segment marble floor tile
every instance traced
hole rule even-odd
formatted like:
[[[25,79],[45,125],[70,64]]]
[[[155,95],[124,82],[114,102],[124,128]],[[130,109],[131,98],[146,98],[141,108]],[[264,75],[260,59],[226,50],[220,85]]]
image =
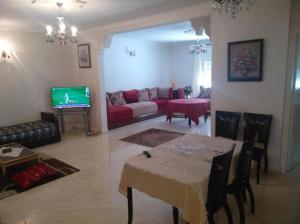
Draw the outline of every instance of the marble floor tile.
[[[34,149],[66,162],[80,169],[80,172],[68,176],[0,201],[0,224],[118,224],[127,223],[127,202],[125,197],[118,192],[118,187],[122,168],[125,160],[142,152],[146,147],[119,141],[120,139],[150,128],[158,128],[188,133],[196,133],[204,135],[210,135],[210,120],[205,123],[202,119],[199,126],[188,127],[187,122],[182,119],[176,119],[170,124],[165,121],[165,116],[109,131],[99,136],[86,138],[83,133],[74,133],[64,134],[62,142]],[[268,175],[261,174],[261,184],[256,186],[254,175],[251,179],[256,201],[256,214],[251,216],[248,202],[246,206],[246,219],[248,224],[295,224],[300,223],[300,168],[296,168],[291,173],[284,175],[270,171]],[[143,224],[172,224],[172,206],[134,190],[134,223]],[[239,223],[237,207],[233,197],[229,196],[230,205],[233,211],[235,223]],[[216,216],[216,223],[226,223],[224,211],[220,211]]]

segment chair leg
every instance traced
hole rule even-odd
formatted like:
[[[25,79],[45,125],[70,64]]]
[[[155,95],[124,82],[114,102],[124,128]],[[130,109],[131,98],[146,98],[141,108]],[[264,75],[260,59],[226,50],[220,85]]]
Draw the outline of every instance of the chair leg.
[[[247,184],[246,182],[246,187],[248,191],[250,197],[251,205],[251,213],[254,214],[255,212],[255,201],[253,191],[251,186],[249,182]]]
[[[174,224],[178,224],[178,215],[179,211],[178,213],[178,208],[174,207],[173,208],[173,216]]]
[[[260,182],[260,175],[261,163],[261,159],[259,160],[257,160],[257,172],[256,174],[257,184],[261,183]]]
[[[208,223],[211,224],[215,224],[213,215],[214,214],[210,213],[207,215],[208,219]]]
[[[223,203],[223,206],[227,216],[228,220],[228,222],[229,224],[233,224],[233,220],[232,215],[230,208],[226,199],[225,199]]]
[[[247,201],[246,192],[246,188],[243,186],[241,189],[242,197],[244,202],[246,203]]]
[[[238,188],[234,195],[238,205],[240,216],[240,224],[245,224],[245,214],[243,202],[242,195],[242,193]]]
[[[128,224],[132,224],[133,218],[133,209],[132,194],[132,188],[128,187],[127,189],[127,193],[128,207]]]
[[[264,156],[265,168],[264,172],[267,173],[268,173],[268,157],[267,153],[264,153]]]

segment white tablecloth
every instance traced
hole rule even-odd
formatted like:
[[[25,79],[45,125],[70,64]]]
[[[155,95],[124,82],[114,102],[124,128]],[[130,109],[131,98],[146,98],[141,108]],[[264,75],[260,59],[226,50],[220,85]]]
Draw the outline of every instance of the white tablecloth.
[[[202,224],[206,223],[206,210],[205,205],[207,197],[208,181],[213,157],[219,154],[227,152],[231,149],[232,144],[236,143],[230,171],[229,180],[231,182],[235,175],[235,166],[237,165],[238,157],[243,143],[222,138],[212,138],[204,136],[192,134],[188,134],[149,150],[152,156],[149,160],[142,154],[127,160],[124,166],[119,187],[120,192],[125,195],[127,194],[127,187],[131,187],[170,204],[175,207],[183,209],[183,219],[191,224]]]

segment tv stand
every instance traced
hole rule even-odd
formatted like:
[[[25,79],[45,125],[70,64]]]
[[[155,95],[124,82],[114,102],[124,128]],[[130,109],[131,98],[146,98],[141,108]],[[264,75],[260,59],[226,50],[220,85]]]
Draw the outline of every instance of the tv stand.
[[[86,136],[87,134],[87,137],[90,131],[90,123],[89,108],[80,108],[76,109],[58,109],[56,113],[56,115],[58,118],[61,128],[61,132],[64,133],[65,131],[64,116],[67,115],[83,115],[84,119],[85,127]]]

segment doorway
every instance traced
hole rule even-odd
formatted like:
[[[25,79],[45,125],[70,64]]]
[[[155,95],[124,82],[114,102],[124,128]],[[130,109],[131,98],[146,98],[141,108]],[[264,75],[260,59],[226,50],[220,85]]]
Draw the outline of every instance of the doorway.
[[[296,53],[295,66],[294,83],[293,88],[292,111],[292,123],[291,144],[291,153],[290,158],[289,169],[291,169],[297,166],[300,162],[300,139],[299,135],[300,131],[300,33],[298,33],[296,37]]]

